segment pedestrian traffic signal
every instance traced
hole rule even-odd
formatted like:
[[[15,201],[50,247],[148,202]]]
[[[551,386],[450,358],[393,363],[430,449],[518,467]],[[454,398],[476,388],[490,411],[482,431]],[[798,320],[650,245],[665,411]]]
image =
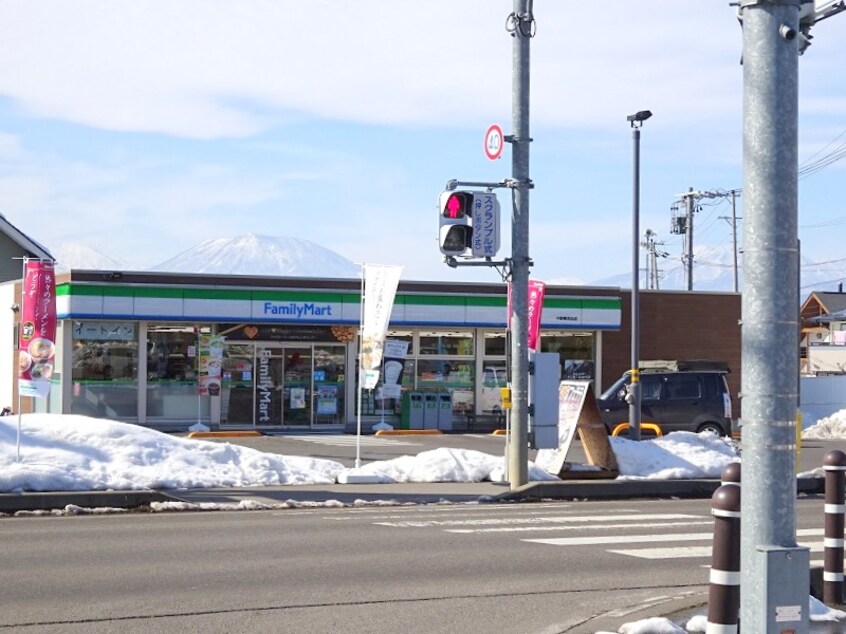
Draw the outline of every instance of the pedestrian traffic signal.
[[[450,256],[463,255],[471,249],[473,232],[472,215],[474,196],[473,192],[465,191],[445,191],[439,195],[439,244],[441,253]]]

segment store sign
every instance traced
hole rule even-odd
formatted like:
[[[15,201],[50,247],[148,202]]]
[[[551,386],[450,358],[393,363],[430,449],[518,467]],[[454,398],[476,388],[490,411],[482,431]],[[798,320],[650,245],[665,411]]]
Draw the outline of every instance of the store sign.
[[[79,340],[116,341],[135,341],[135,324],[124,322],[75,322],[73,327],[74,339]]]
[[[289,301],[291,300],[278,301],[265,300],[261,301],[252,301],[251,316],[257,320],[264,320],[307,323],[311,322],[330,321],[336,322],[340,320],[343,313],[343,305],[339,302]]]
[[[274,384],[271,367],[271,359],[272,349],[262,348],[257,351],[258,355],[256,387],[256,414],[257,422],[261,424],[269,424],[273,422],[272,420],[274,393]]]

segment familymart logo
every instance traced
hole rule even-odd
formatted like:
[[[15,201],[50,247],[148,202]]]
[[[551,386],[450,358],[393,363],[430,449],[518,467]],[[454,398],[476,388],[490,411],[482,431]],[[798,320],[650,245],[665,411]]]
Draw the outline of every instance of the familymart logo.
[[[299,319],[314,317],[331,317],[333,308],[331,304],[318,304],[307,302],[290,302],[286,303],[264,302],[263,307],[263,311],[265,315],[281,316],[293,317]]]

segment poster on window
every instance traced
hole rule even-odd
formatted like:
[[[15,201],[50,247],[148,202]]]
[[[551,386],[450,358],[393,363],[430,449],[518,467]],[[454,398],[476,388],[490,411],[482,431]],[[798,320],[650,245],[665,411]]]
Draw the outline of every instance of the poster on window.
[[[305,388],[299,387],[292,387],[290,390],[290,395],[289,408],[293,410],[300,409],[305,409],[306,405],[306,392]]]
[[[382,390],[382,398],[400,398],[401,394],[402,376],[408,349],[408,341],[393,339],[386,339],[384,349],[384,361],[383,366],[384,372]]]
[[[21,318],[19,336],[19,394],[23,396],[40,397],[48,396],[55,362],[56,306],[54,265],[53,261],[25,260],[24,267],[24,280],[21,292]]]
[[[223,356],[225,337],[214,335],[200,335],[199,340],[199,394],[216,396],[220,395],[221,385]]]

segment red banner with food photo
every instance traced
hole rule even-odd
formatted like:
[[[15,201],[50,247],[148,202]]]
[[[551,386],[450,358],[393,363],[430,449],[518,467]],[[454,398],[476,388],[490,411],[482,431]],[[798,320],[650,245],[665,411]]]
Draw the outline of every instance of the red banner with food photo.
[[[53,261],[26,260],[24,266],[24,278],[21,295],[21,315],[19,339],[19,393],[23,396],[46,397],[49,393],[55,361],[56,315],[56,296],[54,266]]]

